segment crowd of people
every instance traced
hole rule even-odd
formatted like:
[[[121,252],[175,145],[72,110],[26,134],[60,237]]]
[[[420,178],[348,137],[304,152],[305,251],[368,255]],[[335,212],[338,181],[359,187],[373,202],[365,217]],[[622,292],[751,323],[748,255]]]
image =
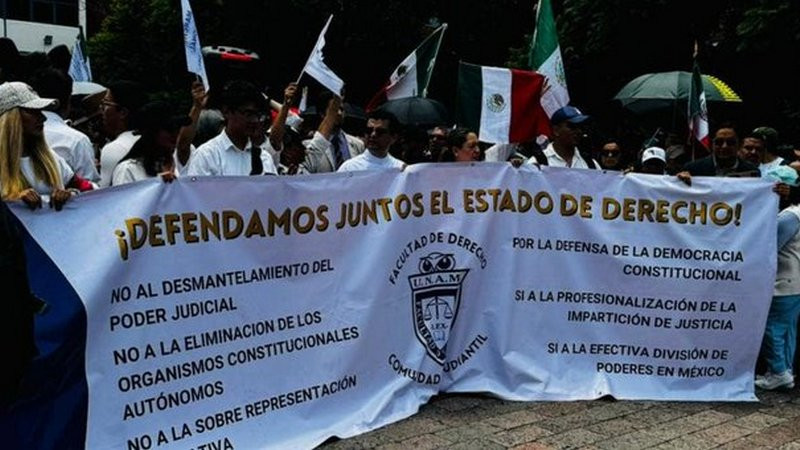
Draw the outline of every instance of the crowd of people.
[[[565,106],[551,115],[551,135],[527,142],[491,145],[480,141],[477,131],[445,124],[401,124],[394,115],[379,108],[368,113],[365,120],[346,123],[343,99],[325,90],[316,97],[314,117],[298,110],[300,91],[294,82],[285,87],[281,101],[272,100],[247,80],[229,80],[208,94],[199,80],[190,87],[191,107],[185,112],[164,101],[149,101],[145,89],[135,81],[119,80],[107,84],[101,93],[83,98],[72,96],[74,84],[60,60],[42,55],[25,57],[34,67],[11,71],[9,61],[0,61],[0,187],[3,202],[22,201],[31,208],[51,207],[59,211],[77,193],[159,177],[169,183],[183,176],[210,176],[293,175],[366,170],[401,169],[417,163],[508,162],[516,166],[531,165],[675,176],[690,184],[693,176],[767,177],[776,182],[775,192],[780,196],[778,278],[764,341],[767,373],[755,381],[758,387],[768,389],[792,387],[797,322],[800,309],[800,191],[797,187],[800,151],[781,144],[777,130],[762,126],[743,134],[732,124],[720,124],[712,135],[708,151],[698,143],[689,146],[678,135],[654,136],[635,149],[623,148],[619,140],[608,139],[595,149],[582,146],[590,118],[574,106]],[[24,346],[24,357],[30,357],[30,348]]]

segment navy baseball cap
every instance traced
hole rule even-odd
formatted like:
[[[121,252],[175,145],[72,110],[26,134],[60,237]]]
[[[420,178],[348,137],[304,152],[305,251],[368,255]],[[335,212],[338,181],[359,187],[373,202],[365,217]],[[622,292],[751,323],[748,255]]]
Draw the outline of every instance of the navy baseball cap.
[[[551,120],[551,125],[557,125],[565,121],[575,124],[581,123],[591,118],[587,115],[583,115],[579,109],[575,107],[567,105],[559,109],[552,115]]]

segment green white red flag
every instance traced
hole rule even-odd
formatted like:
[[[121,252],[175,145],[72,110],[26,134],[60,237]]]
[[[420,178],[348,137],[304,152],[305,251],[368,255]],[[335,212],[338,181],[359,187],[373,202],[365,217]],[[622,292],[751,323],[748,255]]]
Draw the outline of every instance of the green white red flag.
[[[536,19],[536,24],[529,52],[529,67],[545,76],[548,81],[542,96],[542,106],[549,117],[560,108],[569,104],[569,96],[558,37],[550,0],[540,0],[537,8]]]
[[[481,141],[493,143],[515,143],[531,141],[540,135],[550,135],[549,119],[540,102],[545,79],[543,75],[532,71],[482,66],[460,63],[459,69],[457,105],[457,123],[477,131]]]
[[[688,102],[688,112],[690,136],[694,138],[706,148],[710,148],[709,127],[705,92],[703,88],[702,77],[696,59],[693,65],[693,70]]]
[[[443,24],[434,31],[409,55],[402,61],[390,76],[389,80],[384,86],[370,101],[366,107],[367,111],[373,110],[388,100],[411,97],[427,97],[427,90],[444,33],[447,28],[447,24]]]

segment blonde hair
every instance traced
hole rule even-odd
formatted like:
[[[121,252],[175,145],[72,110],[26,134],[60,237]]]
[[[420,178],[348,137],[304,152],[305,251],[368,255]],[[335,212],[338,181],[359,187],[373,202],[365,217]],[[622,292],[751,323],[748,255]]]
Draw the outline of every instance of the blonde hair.
[[[29,182],[25,178],[21,169],[21,162],[25,139],[35,139],[30,156],[35,177],[45,182],[53,189],[63,189],[63,186],[57,163],[43,136],[29,137],[24,137],[21,112],[19,108],[15,108],[0,115],[0,181],[1,185],[0,192],[3,200],[16,200],[21,192],[31,187]]]

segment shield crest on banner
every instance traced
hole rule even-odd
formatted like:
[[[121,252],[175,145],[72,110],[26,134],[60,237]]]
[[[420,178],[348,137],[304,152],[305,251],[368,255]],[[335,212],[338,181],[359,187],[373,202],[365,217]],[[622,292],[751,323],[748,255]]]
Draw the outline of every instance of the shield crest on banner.
[[[454,269],[455,261],[452,255],[433,253],[420,259],[420,274],[408,276],[412,292],[412,310],[415,333],[421,344],[425,347],[427,354],[439,364],[443,365],[445,361],[447,344],[450,332],[457,316],[461,301],[462,284],[470,269]]]

